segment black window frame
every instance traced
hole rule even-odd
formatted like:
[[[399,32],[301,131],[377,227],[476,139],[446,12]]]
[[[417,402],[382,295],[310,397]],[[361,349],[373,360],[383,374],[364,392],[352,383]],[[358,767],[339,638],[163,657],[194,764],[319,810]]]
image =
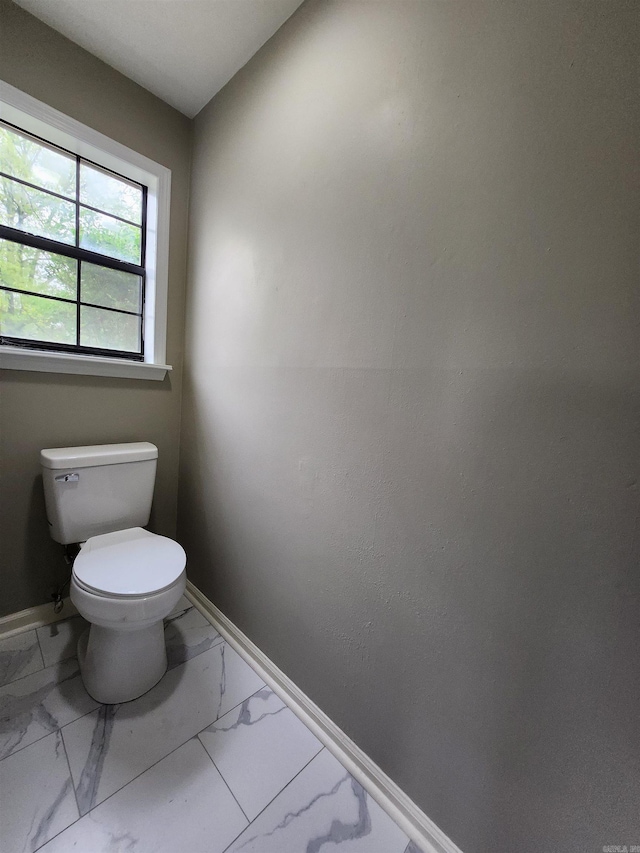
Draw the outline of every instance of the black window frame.
[[[0,223],[0,238],[76,260],[76,300],[8,287],[0,281],[0,291],[36,297],[76,305],[76,344],[69,344],[21,338],[0,334],[0,346],[11,346],[33,350],[122,359],[143,363],[145,356],[144,327],[146,299],[147,201],[148,187],[95,161],[80,155],[1,118],[0,125],[75,159],[76,181],[75,199],[57,193],[4,172],[0,165],[0,176],[27,187],[63,200],[75,204],[75,245],[32,234]],[[80,212],[82,208],[96,212],[141,229],[141,240],[140,265],[134,264],[80,247]],[[80,168],[81,162],[142,189],[141,222],[136,223],[80,201]],[[141,279],[140,313],[82,301],[81,296],[81,266],[83,262],[136,275]],[[80,344],[82,306],[140,318],[140,352],[135,352],[84,346]]]

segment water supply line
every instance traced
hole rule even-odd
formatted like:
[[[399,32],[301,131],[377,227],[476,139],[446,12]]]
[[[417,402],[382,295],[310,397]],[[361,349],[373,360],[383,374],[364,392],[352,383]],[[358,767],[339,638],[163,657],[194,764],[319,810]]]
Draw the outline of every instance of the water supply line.
[[[70,583],[72,575],[73,564],[79,551],[79,545],[64,545],[64,560],[71,569],[68,577],[64,583],[57,587],[51,595],[53,601],[54,613],[59,614],[62,610],[64,606],[64,592]]]

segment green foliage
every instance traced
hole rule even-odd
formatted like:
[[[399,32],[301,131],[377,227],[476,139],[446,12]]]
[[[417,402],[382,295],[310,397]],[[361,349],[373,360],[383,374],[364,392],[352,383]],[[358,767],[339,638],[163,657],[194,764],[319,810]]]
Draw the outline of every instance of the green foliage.
[[[103,170],[86,163],[82,162],[80,170],[80,201],[90,206],[138,224],[141,224],[142,204],[142,194],[138,186],[117,178]]]
[[[141,229],[100,213],[81,207],[80,218],[80,245],[84,248],[132,263],[139,264],[141,252]]]
[[[82,273],[81,298],[83,302],[139,313],[141,309],[141,283],[139,277],[130,273],[111,269],[88,263],[82,262]]]
[[[2,334],[31,340],[41,340],[58,343],[75,344],[76,338],[76,306],[71,303],[60,302],[22,294],[18,294],[0,290],[0,321]]]
[[[76,301],[77,295],[78,264],[81,264],[83,300],[106,306],[140,312],[140,279],[136,276],[86,263],[0,238],[0,287],[27,292],[22,294],[0,289],[0,334],[45,342],[76,344],[77,305],[41,298],[37,294]],[[36,190],[0,174],[0,223],[16,229],[76,246],[76,173],[75,158],[0,125],[0,171],[37,185],[50,192]],[[141,229],[100,213],[81,207],[79,244],[94,251],[134,263],[140,264]],[[82,163],[81,195],[86,203],[140,222],[141,189]],[[139,319],[96,309],[81,308],[81,345],[132,351],[139,350]],[[60,199],[51,191],[67,197]]]
[[[37,141],[7,127],[0,125],[0,171],[33,184],[46,190],[60,194],[74,200],[76,193],[76,170],[74,157]]]

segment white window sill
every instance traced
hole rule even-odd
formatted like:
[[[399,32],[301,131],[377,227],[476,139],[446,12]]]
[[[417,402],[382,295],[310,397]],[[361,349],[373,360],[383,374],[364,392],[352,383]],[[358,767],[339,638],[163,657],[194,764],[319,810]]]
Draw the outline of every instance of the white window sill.
[[[0,368],[16,370],[112,377],[161,381],[172,368],[170,365],[131,361],[124,359],[118,359],[34,350],[6,346],[0,348]]]

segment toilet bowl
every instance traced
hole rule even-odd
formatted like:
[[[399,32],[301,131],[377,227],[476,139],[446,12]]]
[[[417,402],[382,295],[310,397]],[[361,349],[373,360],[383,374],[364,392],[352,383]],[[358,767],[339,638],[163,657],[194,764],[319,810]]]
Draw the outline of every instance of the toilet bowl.
[[[178,543],[145,530],[150,518],[158,455],[158,447],[148,442],[123,443],[43,449],[40,453],[46,510],[50,534],[55,541],[67,547],[82,543],[73,565],[70,594],[73,603],[91,625],[78,642],[78,656],[82,678],[88,693],[99,702],[109,704],[129,701],[143,694],[159,681],[167,667],[163,620],[175,606],[184,591],[186,555]]]
[[[167,667],[163,620],[173,609],[186,589],[185,552],[177,542],[138,527],[95,536],[83,543],[73,566],[70,596],[79,613],[91,624],[78,641],[78,658],[83,681],[88,693],[97,701],[107,704],[126,702],[136,698],[151,689],[163,676]]]

